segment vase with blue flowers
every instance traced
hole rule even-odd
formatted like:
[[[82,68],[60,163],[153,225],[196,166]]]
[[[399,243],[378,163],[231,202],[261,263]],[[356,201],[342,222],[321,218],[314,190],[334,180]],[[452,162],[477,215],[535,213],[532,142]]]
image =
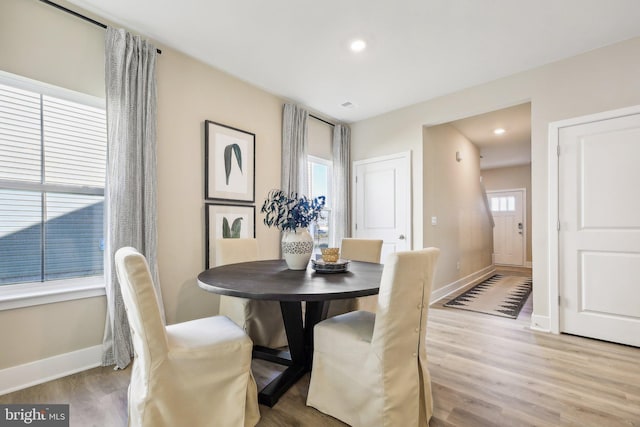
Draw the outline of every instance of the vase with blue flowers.
[[[311,199],[304,195],[300,196],[295,192],[289,194],[280,189],[270,190],[262,206],[261,211],[265,215],[263,223],[269,227],[275,227],[283,231],[282,244],[282,254],[290,270],[303,270],[307,268],[313,249],[313,239],[308,230],[309,225],[319,218],[326,201],[325,195]]]

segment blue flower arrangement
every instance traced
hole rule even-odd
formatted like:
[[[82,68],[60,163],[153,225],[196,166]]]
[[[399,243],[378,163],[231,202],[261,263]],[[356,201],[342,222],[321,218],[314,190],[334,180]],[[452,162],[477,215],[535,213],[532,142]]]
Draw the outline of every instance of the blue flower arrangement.
[[[265,213],[264,224],[270,227],[276,227],[283,231],[294,231],[299,228],[308,228],[311,223],[317,220],[321,216],[321,212],[325,205],[326,200],[326,196],[320,196],[316,198],[310,199],[306,196],[300,196],[296,193],[287,194],[283,190],[275,189],[269,192],[261,208],[261,213]]]

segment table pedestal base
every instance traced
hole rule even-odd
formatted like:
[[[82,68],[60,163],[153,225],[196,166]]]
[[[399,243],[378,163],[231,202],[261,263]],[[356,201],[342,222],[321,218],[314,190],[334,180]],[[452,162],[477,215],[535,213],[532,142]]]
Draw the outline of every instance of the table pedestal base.
[[[276,404],[281,396],[306,373],[311,370],[313,358],[313,327],[321,320],[327,316],[324,301],[306,302],[305,320],[303,325],[301,302],[280,301],[280,305],[290,351],[281,351],[258,346],[254,346],[253,357],[279,364],[289,366],[258,393],[258,403],[271,407]]]

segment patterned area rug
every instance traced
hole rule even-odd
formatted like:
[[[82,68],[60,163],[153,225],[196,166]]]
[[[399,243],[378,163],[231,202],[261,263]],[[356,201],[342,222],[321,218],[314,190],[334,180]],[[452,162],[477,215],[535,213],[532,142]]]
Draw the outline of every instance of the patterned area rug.
[[[520,276],[510,276],[497,274],[478,284],[444,304],[444,306],[516,319],[518,315],[532,290],[532,278]]]

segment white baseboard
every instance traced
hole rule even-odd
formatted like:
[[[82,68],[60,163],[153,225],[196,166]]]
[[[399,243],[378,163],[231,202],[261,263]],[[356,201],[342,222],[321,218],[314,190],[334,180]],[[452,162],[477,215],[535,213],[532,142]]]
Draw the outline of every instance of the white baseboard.
[[[543,332],[551,332],[550,327],[550,320],[549,316],[543,316],[532,314],[531,319],[531,324],[530,329]]]
[[[481,282],[495,273],[495,265],[491,265],[485,268],[447,285],[436,290],[432,291],[430,305],[451,294],[475,282]]]
[[[0,395],[2,395],[56,379],[99,366],[101,365],[102,353],[102,345],[95,346],[55,356],[0,370]]]

